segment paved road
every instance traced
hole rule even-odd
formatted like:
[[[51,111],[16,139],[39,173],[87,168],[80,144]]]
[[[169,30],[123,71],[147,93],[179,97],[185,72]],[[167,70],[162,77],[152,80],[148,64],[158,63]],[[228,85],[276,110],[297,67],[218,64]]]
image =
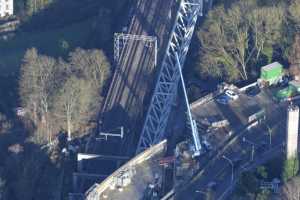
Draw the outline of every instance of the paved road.
[[[189,196],[189,199],[205,199],[205,194],[200,192],[195,192],[198,190],[203,191],[207,190],[209,183],[213,181],[218,183],[218,184],[215,190],[215,195],[214,199],[220,198],[228,188],[228,183],[230,183],[231,173],[231,165],[222,156],[224,155],[232,160],[237,159],[242,159],[238,169],[234,169],[238,171],[240,167],[249,162],[251,155],[252,146],[242,141],[243,136],[248,140],[256,144],[255,148],[254,159],[259,159],[261,154],[268,150],[268,147],[261,148],[262,141],[268,144],[269,140],[268,135],[266,131],[263,127],[255,129],[249,132],[247,131],[238,133],[231,144],[226,147],[226,146],[211,158],[208,165],[206,165],[202,171],[201,175],[199,174],[193,178],[193,180],[182,189],[178,189],[175,199],[185,199]],[[283,105],[273,112],[271,116],[267,117],[268,124],[275,124],[275,129],[272,138],[272,146],[277,146],[281,144],[284,140],[285,130],[285,119],[287,118],[281,115],[286,112],[286,107],[287,106]],[[281,118],[282,119],[279,123],[277,120]]]
[[[280,144],[267,151],[260,156],[257,156],[255,160],[253,162],[249,161],[239,167],[234,169],[234,178],[232,182],[231,177],[231,171],[230,171],[226,170],[226,173],[222,182],[221,182],[219,188],[218,186],[215,192],[214,190],[215,199],[220,200],[224,200],[229,197],[232,193],[232,191],[236,185],[238,181],[241,174],[246,171],[252,170],[272,159],[277,157],[284,152],[285,149],[283,144]],[[230,169],[231,170],[231,166]]]

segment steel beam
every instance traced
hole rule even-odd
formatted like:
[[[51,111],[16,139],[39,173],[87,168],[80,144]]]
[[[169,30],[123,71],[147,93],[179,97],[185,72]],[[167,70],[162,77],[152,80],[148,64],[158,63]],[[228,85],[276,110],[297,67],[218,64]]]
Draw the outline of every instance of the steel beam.
[[[157,37],[153,36],[140,35],[136,35],[121,33],[115,33],[114,36],[114,61],[117,66],[119,64],[120,54],[120,48],[121,46],[125,46],[128,42],[128,40],[137,41],[143,41],[147,47],[152,48],[150,47],[154,46],[154,59],[155,67],[157,64]]]
[[[106,155],[94,154],[78,153],[77,156],[77,161],[93,159],[98,160],[113,160],[117,161],[121,160],[122,161],[126,161],[130,159],[129,157],[123,156]]]
[[[120,156],[106,155],[94,154],[78,153],[77,156],[77,170],[78,172],[82,172],[83,170],[83,160],[104,160],[121,161],[127,161],[131,158],[128,157]]]
[[[198,15],[202,15],[203,0],[181,0],[175,21],[167,47],[155,88],[142,130],[136,153],[138,153],[164,139],[167,122],[171,109],[171,107],[177,93],[177,88],[180,77],[180,73],[177,64],[176,56],[178,54],[180,66],[183,66],[189,47],[196,23]]]

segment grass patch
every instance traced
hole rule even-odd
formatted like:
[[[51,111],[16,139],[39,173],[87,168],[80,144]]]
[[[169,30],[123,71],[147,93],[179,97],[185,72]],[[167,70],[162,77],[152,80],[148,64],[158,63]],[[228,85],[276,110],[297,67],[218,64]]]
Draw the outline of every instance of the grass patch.
[[[15,36],[9,40],[0,42],[0,68],[1,72],[0,77],[0,111],[10,115],[13,108],[18,105],[18,93],[17,93],[19,69],[25,52],[28,48],[35,47],[39,50],[40,53],[55,57],[64,57],[76,47],[84,47],[88,41],[92,31],[95,18],[93,16],[92,18],[60,28],[45,31],[31,32],[17,32]],[[68,49],[63,49],[62,41],[66,41],[68,44]]]
[[[90,18],[90,19],[68,26],[62,28],[44,31],[36,32],[21,32],[17,33],[13,39],[6,41],[0,42],[0,68],[2,75],[5,74],[11,75],[18,71],[20,64],[25,52],[28,48],[35,47],[43,54],[45,54],[56,57],[65,56],[68,52],[72,50],[76,47],[84,47],[87,42],[92,30],[92,25],[95,18]],[[61,43],[63,40],[67,42],[69,46],[68,50],[64,50]]]

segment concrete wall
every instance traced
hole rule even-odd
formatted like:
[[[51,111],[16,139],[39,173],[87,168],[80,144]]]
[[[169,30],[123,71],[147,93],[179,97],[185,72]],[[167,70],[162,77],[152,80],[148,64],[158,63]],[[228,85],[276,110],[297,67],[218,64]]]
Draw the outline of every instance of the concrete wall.
[[[162,153],[165,152],[166,148],[167,141],[165,140],[158,144],[151,147],[142,152],[132,159],[125,164],[117,170],[107,178],[100,184],[96,184],[93,188],[86,193],[86,200],[100,200],[101,198],[101,194],[106,190],[112,185],[114,181],[114,177],[118,175],[120,172],[132,167],[136,166],[146,161],[154,156]]]
[[[247,89],[258,84],[259,83],[255,82],[253,83],[252,83],[241,88],[239,88],[239,91],[242,92],[246,91],[246,89]]]
[[[288,107],[287,114],[287,133],[286,138],[287,144],[286,146],[287,158],[290,158],[295,156],[297,152],[298,138],[298,132],[299,114],[299,107],[295,105],[291,105]]]
[[[13,15],[13,0],[0,0],[0,17],[3,17]]]

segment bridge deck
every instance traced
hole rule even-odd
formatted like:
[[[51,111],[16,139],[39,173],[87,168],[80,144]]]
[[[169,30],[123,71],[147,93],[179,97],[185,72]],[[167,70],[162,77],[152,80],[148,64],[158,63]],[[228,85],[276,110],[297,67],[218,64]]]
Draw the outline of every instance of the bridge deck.
[[[109,199],[120,200],[124,200],[143,199],[144,195],[146,195],[146,189],[148,185],[148,184],[156,182],[155,181],[155,177],[157,176],[160,178],[164,177],[163,176],[163,167],[159,165],[159,161],[157,160],[161,159],[162,155],[161,154],[152,158],[147,161],[135,166],[136,174],[133,176],[130,184],[123,188],[123,191],[118,191],[118,189],[116,189],[112,191],[108,188],[104,193],[103,191],[103,195],[108,195]]]
[[[105,140],[99,141],[93,140],[89,141],[88,147],[86,153],[90,153],[106,155],[123,156],[132,156],[136,149],[137,144],[150,99],[158,70],[161,64],[170,35],[173,24],[175,20],[176,8],[178,5],[178,1],[172,0],[134,0],[135,3],[128,29],[129,34],[137,35],[156,36],[158,49],[157,62],[157,66],[155,66],[154,53],[154,48],[148,47],[141,41],[127,41],[127,44],[120,49],[120,54],[119,63],[115,70],[105,102],[102,108],[100,119],[102,122],[100,129],[104,132],[114,131],[122,125],[124,128],[124,138],[113,138],[109,137],[107,141]],[[84,166],[85,172],[100,174],[110,174],[124,162],[115,162],[107,161],[91,160]]]
[[[112,139],[114,142],[102,142],[101,149],[97,149],[97,152],[106,153],[112,153],[111,145],[113,148],[113,153],[122,155],[127,154],[131,154],[135,151],[135,147],[140,132],[150,99],[151,91],[152,93],[156,73],[159,67],[165,52],[165,48],[167,44],[174,19],[176,5],[176,1],[172,0],[138,0],[132,18],[128,31],[129,34],[140,35],[156,36],[158,40],[158,66],[154,65],[154,48],[148,47],[141,41],[130,41],[120,50],[120,59],[119,64],[116,68],[107,97],[106,102],[102,110],[102,128],[104,131],[113,129],[117,127],[124,126],[125,134],[122,144],[120,144],[118,139]],[[122,149],[121,151],[115,149],[116,145]]]

